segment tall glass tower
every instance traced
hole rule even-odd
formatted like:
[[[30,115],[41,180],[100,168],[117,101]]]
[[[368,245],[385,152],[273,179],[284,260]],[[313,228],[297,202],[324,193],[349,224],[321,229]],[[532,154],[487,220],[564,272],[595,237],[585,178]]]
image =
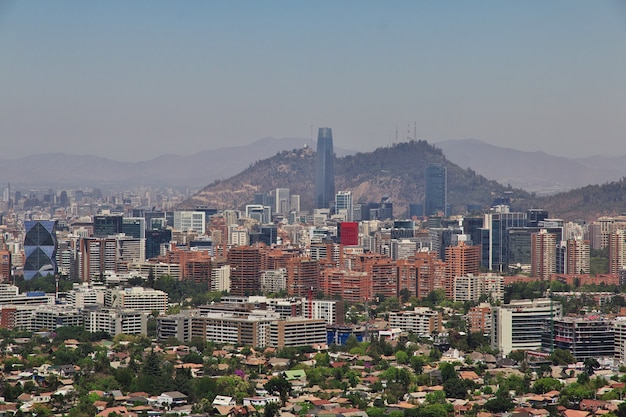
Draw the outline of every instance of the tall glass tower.
[[[317,144],[317,164],[315,190],[315,208],[329,208],[333,202],[335,197],[334,162],[334,152],[333,147],[332,132],[331,128],[319,128]]]
[[[24,242],[25,262],[23,271],[25,280],[29,280],[33,278],[43,277],[49,275],[55,275],[57,271],[57,263],[56,259],[57,243],[55,229],[56,221],[25,221],[25,237]]]
[[[426,168],[425,175],[425,190],[424,213],[427,217],[439,213],[447,214],[446,211],[447,200],[446,196],[447,192],[447,176],[446,167],[439,165],[430,165]]]

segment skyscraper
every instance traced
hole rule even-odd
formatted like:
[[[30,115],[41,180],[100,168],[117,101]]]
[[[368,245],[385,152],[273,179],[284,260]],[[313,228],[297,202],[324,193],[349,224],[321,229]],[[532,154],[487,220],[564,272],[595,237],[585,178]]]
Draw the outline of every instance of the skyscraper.
[[[49,275],[55,275],[57,271],[56,253],[57,249],[57,242],[55,230],[56,221],[31,221],[29,220],[24,222],[25,227],[24,250],[25,254],[24,273],[24,279],[28,280]]]
[[[344,216],[344,221],[351,222],[353,219],[353,206],[352,195],[351,191],[339,191],[335,198],[335,213],[339,214]]]
[[[334,162],[334,152],[333,147],[332,132],[331,128],[319,128],[317,146],[317,164],[315,190],[315,208],[329,208],[335,197]]]
[[[446,197],[447,191],[447,175],[446,168],[441,165],[431,165],[426,168],[425,175],[425,191],[424,214],[427,216],[435,215],[438,213],[442,213],[446,215],[446,209],[447,201]]]

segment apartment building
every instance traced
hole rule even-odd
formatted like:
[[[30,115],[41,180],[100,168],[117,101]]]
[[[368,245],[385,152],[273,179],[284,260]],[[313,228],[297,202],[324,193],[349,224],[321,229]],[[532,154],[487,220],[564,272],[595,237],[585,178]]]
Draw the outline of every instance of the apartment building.
[[[128,308],[149,313],[156,311],[160,314],[165,314],[168,306],[168,294],[160,290],[156,290],[148,288],[138,287],[118,289],[108,289],[105,295],[105,307],[115,307]]]
[[[147,325],[148,313],[126,308],[95,308],[91,307],[83,310],[83,324],[86,331],[93,332],[108,332],[112,337],[121,334],[128,334],[132,335],[139,334],[147,334]]]
[[[429,336],[433,333],[441,331],[442,327],[442,318],[441,313],[430,309],[426,307],[415,307],[414,310],[391,312],[389,314],[389,328],[399,328],[405,332],[410,332],[419,336]]]

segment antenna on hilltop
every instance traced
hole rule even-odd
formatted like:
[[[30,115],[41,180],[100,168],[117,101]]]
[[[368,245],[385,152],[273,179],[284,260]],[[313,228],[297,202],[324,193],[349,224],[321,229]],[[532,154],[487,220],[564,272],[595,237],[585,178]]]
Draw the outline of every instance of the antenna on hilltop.
[[[413,139],[417,141],[417,134],[416,123],[414,120],[414,128]]]

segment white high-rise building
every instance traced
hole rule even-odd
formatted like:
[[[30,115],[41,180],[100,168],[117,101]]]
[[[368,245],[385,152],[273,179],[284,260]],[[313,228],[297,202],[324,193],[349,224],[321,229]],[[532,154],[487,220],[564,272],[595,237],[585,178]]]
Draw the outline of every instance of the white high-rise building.
[[[335,201],[335,213],[343,217],[345,221],[353,221],[353,202],[352,195],[351,191],[340,191],[336,194]]]
[[[561,304],[550,299],[514,300],[507,304],[492,308],[492,336],[491,343],[492,347],[499,350],[503,355],[507,355],[514,350],[537,350],[541,348],[542,335],[551,319],[562,317],[562,308]]]
[[[290,211],[290,190],[287,188],[276,188],[275,191],[275,212],[280,214],[284,214]]]
[[[174,211],[174,229],[178,231],[193,231],[199,234],[204,234],[206,229],[206,217],[204,212],[198,211]]]
[[[211,274],[211,291],[219,291],[221,292],[226,291],[230,291],[230,265],[224,265],[218,268],[213,268]]]
[[[271,220],[271,207],[257,204],[249,204],[251,205],[246,205],[245,209],[246,217],[252,219],[256,220],[262,224],[269,223]]]

